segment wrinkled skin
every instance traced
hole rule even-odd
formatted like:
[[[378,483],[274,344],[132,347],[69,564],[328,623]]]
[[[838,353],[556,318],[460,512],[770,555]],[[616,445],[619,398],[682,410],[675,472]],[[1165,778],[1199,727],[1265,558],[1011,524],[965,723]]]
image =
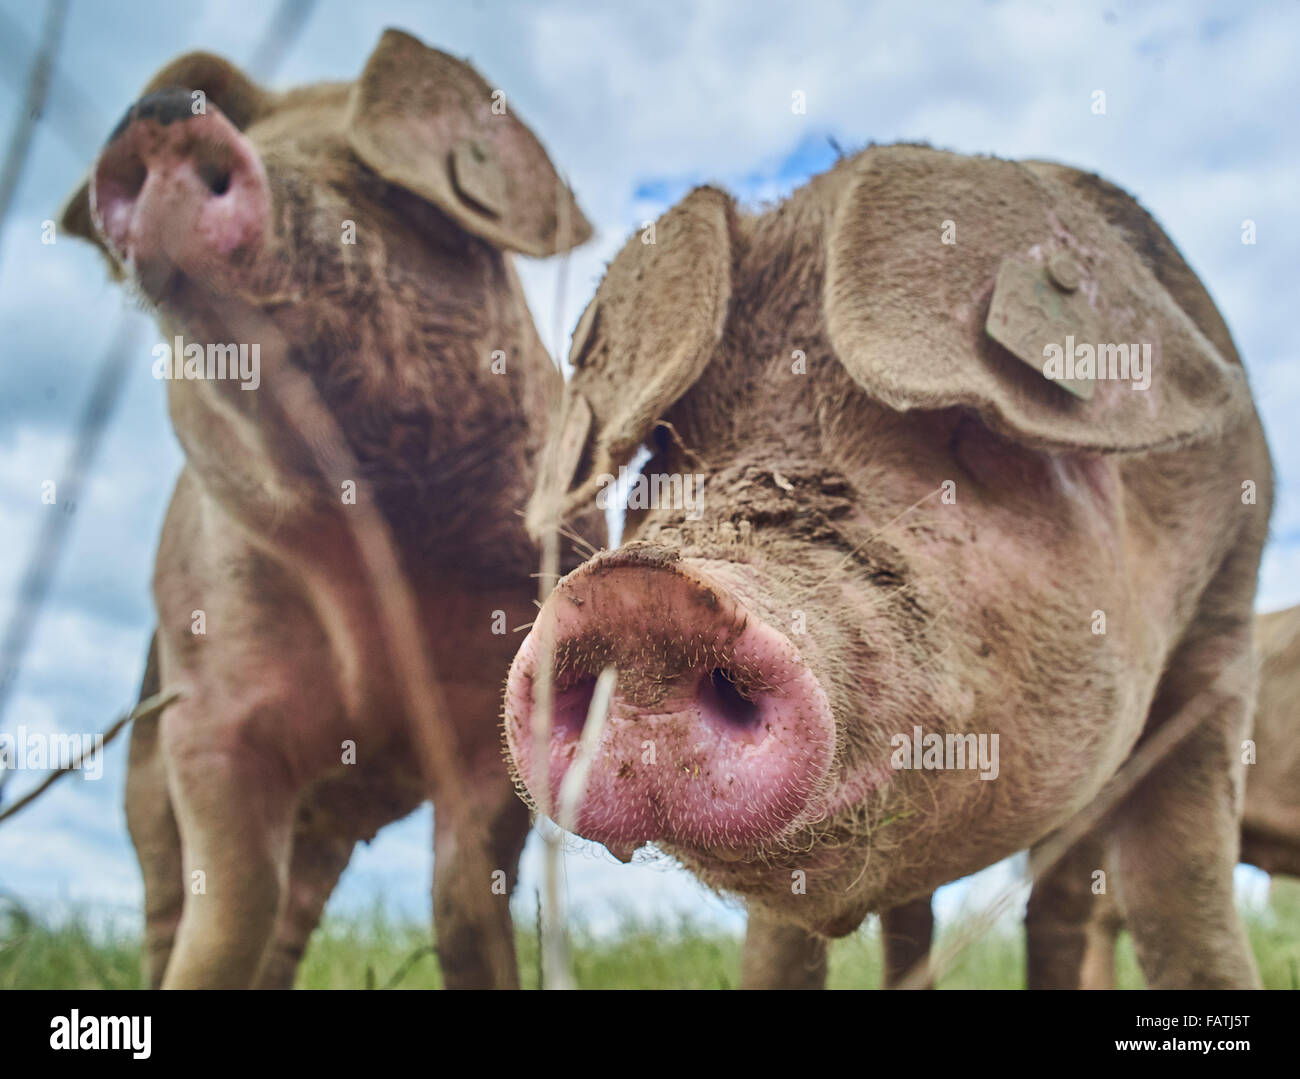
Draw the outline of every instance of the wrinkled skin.
[[[586,449],[564,457],[558,494],[572,511],[638,436],[652,439],[646,475],[704,474],[706,495],[696,515],[667,504],[628,516],[629,544],[589,561],[557,587],[511,667],[505,725],[513,760],[533,796],[569,768],[594,674],[612,662],[620,681],[578,814],[577,831],[623,856],[653,841],[717,889],[742,895],[768,926],[833,937],[851,932],[869,912],[895,908],[1046,837],[1094,799],[1146,737],[1182,716],[1207,714],[1132,792],[1112,842],[1140,961],[1153,986],[1252,986],[1258,979],[1232,899],[1241,787],[1240,749],[1255,700],[1250,609],[1271,500],[1269,458],[1226,328],[1168,240],[1123,193],[1081,173],[948,156],[917,148],[876,148],[845,162],[762,216],[740,215],[721,194],[702,188],[659,221],[656,247],[634,238],[615,261],[576,335],[565,431]],[[1131,271],[1165,318],[1195,322],[1194,347],[1217,350],[1201,371],[1231,387],[1212,405],[1192,401],[1201,377],[1179,386],[1192,355],[1166,354],[1150,398],[1104,383],[1087,411],[1018,380],[1038,377],[982,340],[984,314],[1002,256],[1039,263],[1056,243],[1080,252],[1102,283]],[[938,313],[925,290],[946,285],[936,232],[944,215],[925,204],[916,224],[887,207],[853,204],[856,178],[875,167],[922,204],[935,183],[957,176],[952,191],[984,191],[980,236],[951,253],[973,290]],[[859,328],[877,317],[901,333],[942,320],[971,341],[951,366],[968,406],[919,385],[912,336],[863,358],[833,344],[831,326]],[[927,732],[999,735],[1000,771],[993,781],[967,770],[893,768],[891,739],[917,725]],[[854,292],[854,265],[827,288],[828,246],[850,254],[905,246],[915,268],[872,296]],[[545,635],[555,636],[559,720],[543,770],[526,736]],[[1043,214],[1002,190],[1007,178],[1060,203]],[[1149,401],[1152,414],[1140,425],[1121,411]],[[1068,427],[1074,414],[1096,416],[1097,432]],[[719,268],[717,296],[691,292]],[[864,220],[877,236],[837,235]],[[1089,631],[1097,610],[1108,614],[1105,633]],[[1242,478],[1253,480],[1257,501],[1242,501]],[[620,413],[617,393],[638,399]]]
[[[517,640],[510,631],[531,619],[536,550],[520,521],[548,411],[561,379],[536,336],[508,251],[557,252],[585,238],[589,229],[530,132],[513,117],[490,117],[489,87],[466,65],[389,31],[356,84],[319,85],[272,95],[214,56],[189,54],[163,69],[124,120],[65,213],[65,227],[104,246],[114,270],[154,306],[165,341],[259,343],[261,384],[251,392],[230,381],[170,380],[169,411],[187,459],[163,527],[153,586],[160,622],[143,691],[180,689],[184,698],[132,735],[127,816],[145,879],[148,980],[166,987],[286,987],[354,845],[432,797],[436,808],[433,907],[443,981],[451,987],[517,986],[508,903],[529,821],[500,760],[499,689]],[[416,633],[397,638],[375,595],[397,577],[373,578],[352,518],[368,499],[391,540],[413,604]],[[304,384],[324,402],[356,467],[330,472],[288,403]],[[431,658],[439,697],[409,709],[397,652]],[[492,174],[449,181],[442,171],[470,140]],[[437,722],[450,757],[427,766],[419,727]],[[202,114],[189,111],[192,89],[207,94]],[[556,210],[567,211],[567,232],[556,231]],[[460,188],[494,203],[490,214]],[[439,776],[459,778],[457,799]],[[349,481],[365,498],[348,500]]]

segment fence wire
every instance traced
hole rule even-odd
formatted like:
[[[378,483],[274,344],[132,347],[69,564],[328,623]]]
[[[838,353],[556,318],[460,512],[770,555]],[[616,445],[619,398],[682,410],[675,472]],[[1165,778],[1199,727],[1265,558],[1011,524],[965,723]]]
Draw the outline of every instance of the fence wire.
[[[49,506],[18,588],[14,608],[0,637],[0,725],[3,721],[37,622],[50,594],[51,585],[68,538],[75,508],[96,460],[106,430],[120,401],[133,364],[143,353],[144,336],[135,317],[124,312],[112,334],[109,345],[99,363],[88,401],[77,423],[72,449],[56,489],[56,505]],[[43,36],[34,61],[28,90],[2,169],[10,188],[0,188],[0,225],[27,161],[36,124],[49,112],[57,118],[49,122],[91,162],[94,153],[84,143],[94,144],[105,134],[100,120],[77,85],[58,75],[57,58],[67,12],[67,0],[50,0]],[[281,0],[253,56],[262,78],[269,78],[306,25],[316,0]],[[23,37],[5,16],[0,25],[9,48]],[[8,775],[0,772],[0,795]],[[47,99],[47,91],[53,86],[58,92]]]
[[[33,61],[25,95],[20,103],[18,117],[0,169],[0,235],[2,235],[8,212],[28,158],[31,143],[44,109],[56,55],[61,41],[68,8],[68,0],[48,0],[42,36]]]

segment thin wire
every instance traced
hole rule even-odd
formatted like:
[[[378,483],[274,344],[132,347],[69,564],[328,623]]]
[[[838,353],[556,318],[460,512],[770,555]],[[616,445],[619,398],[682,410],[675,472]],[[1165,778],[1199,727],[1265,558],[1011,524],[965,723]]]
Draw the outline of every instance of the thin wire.
[[[277,71],[292,45],[303,31],[316,5],[316,0],[281,0],[266,31],[248,64],[248,71],[254,80],[265,81]]]
[[[66,765],[53,769],[37,787],[0,813],[0,822],[5,821],[30,804],[62,777],[81,767],[86,758],[102,752],[129,724],[138,719],[149,718],[160,713],[182,696],[179,689],[151,696],[140,702],[135,709],[116,720],[99,737],[91,750],[80,753]]]
[[[54,572],[67,541],[69,529],[87,475],[98,452],[108,422],[119,401],[133,365],[142,350],[142,335],[138,321],[126,314],[122,314],[78,424],[78,434],[67,463],[53,491],[53,503],[46,505],[36,544],[19,587],[16,606],[0,639],[0,718],[2,722],[40,611],[48,598]]]
[[[143,353],[142,335],[134,315],[123,313],[100,365],[89,399],[79,421],[76,438],[66,468],[55,488],[55,502],[48,507],[36,544],[19,587],[17,603],[0,640],[0,725],[3,720],[39,615],[47,599],[83,484],[96,458],[106,428],[118,404],[135,360]],[[35,125],[52,78],[68,0],[52,0],[41,47],[33,68],[33,85],[5,162],[5,171],[20,176],[30,148],[31,131],[18,138],[25,124]],[[254,64],[263,77],[269,77],[305,26],[316,0],[282,0],[254,54]],[[79,103],[83,95],[63,81],[64,99]],[[0,226],[5,204],[0,202]]]
[[[43,112],[56,56],[62,36],[67,14],[68,0],[49,0],[40,43],[32,65],[26,93],[0,169],[0,234],[28,157],[32,139]]]
[[[46,93],[46,105],[39,118],[53,128],[69,149],[81,156],[91,156],[109,129],[108,121],[98,108],[94,99],[72,78],[52,63]],[[22,27],[0,8],[0,78],[20,92],[26,92],[26,84],[20,77],[35,49]]]

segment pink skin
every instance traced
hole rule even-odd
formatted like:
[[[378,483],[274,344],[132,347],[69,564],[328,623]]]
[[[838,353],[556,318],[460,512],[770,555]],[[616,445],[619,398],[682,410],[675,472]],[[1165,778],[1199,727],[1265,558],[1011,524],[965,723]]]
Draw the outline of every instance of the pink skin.
[[[597,748],[575,824],[578,833],[603,843],[622,859],[646,841],[681,843],[723,854],[773,840],[806,817],[827,783],[835,753],[835,725],[825,694],[789,639],[759,618],[716,581],[684,563],[649,565],[616,553],[590,562],[561,583],[515,658],[506,687],[506,732],[510,750],[534,798],[540,790],[534,762],[534,686],[543,635],[552,635],[560,659],[549,765],[552,804],[577,754],[596,675],[611,662],[622,676]],[[645,622],[648,604],[656,612],[653,624]]]
[[[177,271],[210,283],[258,249],[270,223],[270,196],[266,172],[256,149],[215,106],[208,104],[205,114],[176,117],[165,124],[155,117],[136,117],[111,141],[98,159],[90,189],[92,213],[103,237],[148,294],[156,298]]]

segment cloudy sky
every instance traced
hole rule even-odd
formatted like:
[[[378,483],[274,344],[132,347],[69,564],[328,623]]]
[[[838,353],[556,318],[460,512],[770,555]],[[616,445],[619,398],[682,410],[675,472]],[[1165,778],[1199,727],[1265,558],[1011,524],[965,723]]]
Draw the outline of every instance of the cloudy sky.
[[[1274,452],[1280,492],[1258,603],[1266,611],[1300,602],[1300,367],[1295,358],[1300,156],[1293,111],[1300,96],[1300,5],[1293,3],[778,3],[751,0],[705,3],[429,2],[321,0],[279,67],[275,85],[355,77],[384,26],[397,26],[472,62],[537,132],[571,182],[598,233],[570,262],[564,287],[556,263],[526,263],[521,269],[544,340],[561,350],[603,267],[629,232],[699,182],[721,183],[754,206],[780,197],[834,161],[831,139],[847,150],[875,141],[922,139],[958,151],[1049,158],[1100,172],[1133,192],[1160,220],[1214,295],[1243,354]],[[73,0],[50,103],[0,240],[0,618],[7,619],[44,515],[40,484],[61,475],[94,372],[120,318],[138,324],[138,352],[95,468],[73,514],[71,539],[0,727],[93,732],[132,705],[152,619],[148,580],[161,520],[180,461],[159,385],[148,375],[154,329],[108,281],[97,255],[72,239],[43,246],[40,229],[85,172],[99,143],[154,70],[181,52],[200,47],[247,63],[265,30],[271,5],[261,0],[139,0],[109,4]],[[130,912],[141,894],[120,806],[125,760],[120,746],[108,753],[103,780],[71,779],[0,831],[0,888],[52,909],[69,903]],[[567,859],[572,902],[594,927],[627,910],[663,915],[681,911],[735,925],[738,915],[669,865],[619,866],[600,850],[581,847]],[[431,817],[423,812],[389,829],[355,858],[333,903],[336,910],[366,906],[379,896],[393,909],[418,917],[427,911]],[[13,129],[44,5],[24,0],[0,0],[0,130]],[[537,852],[530,845],[524,888],[530,907]],[[4,793],[11,800],[32,783],[24,773]],[[1246,219],[1256,222],[1257,243],[1240,242]],[[796,90],[807,99],[804,115],[790,108]],[[1105,115],[1092,111],[1096,90],[1105,92]]]

